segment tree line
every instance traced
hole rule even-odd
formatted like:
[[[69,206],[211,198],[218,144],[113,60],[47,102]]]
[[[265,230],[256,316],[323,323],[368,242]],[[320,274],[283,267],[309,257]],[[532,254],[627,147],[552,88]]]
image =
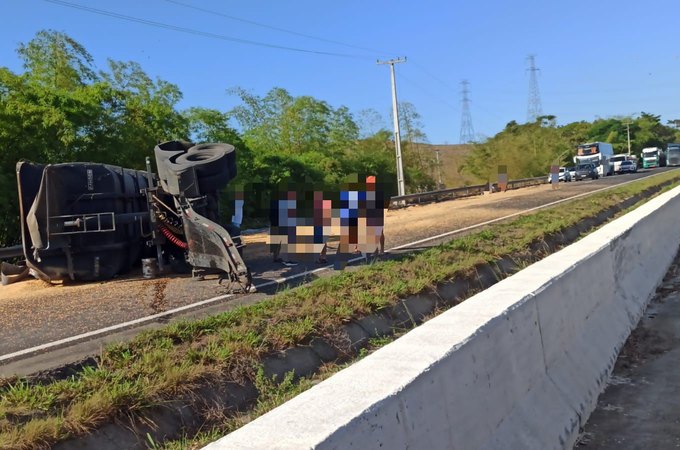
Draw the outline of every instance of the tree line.
[[[152,79],[138,63],[108,60],[106,70],[96,70],[92,57],[83,46],[64,33],[45,29],[16,49],[25,69],[20,74],[0,66],[0,190],[0,247],[16,244],[21,240],[15,165],[21,159],[47,164],[80,161],[112,164],[143,170],[146,156],[153,156],[153,148],[159,141],[227,142],[237,147],[238,176],[231,185],[266,192],[289,180],[336,191],[342,181],[353,174],[373,174],[388,187],[387,195],[396,195],[396,174],[393,135],[377,110],[365,110],[354,113],[344,106],[336,107],[310,96],[295,96],[277,86],[261,97],[239,87],[228,88],[225,93],[239,97],[239,105],[228,111],[200,107],[178,108],[183,94],[178,86],[158,78]],[[640,117],[603,119],[557,126],[555,116],[543,116],[533,123],[521,124],[511,122],[497,135],[473,146],[459,170],[472,175],[480,182],[495,180],[497,165],[507,165],[510,179],[544,175],[551,164],[569,162],[578,143],[600,140],[613,143],[617,151],[627,150],[627,132],[625,123],[629,123],[634,152],[639,153],[641,148],[680,140],[680,120],[661,125],[659,116],[641,112]],[[404,101],[399,105],[403,156],[407,193],[435,189],[436,156],[427,146],[427,138],[421,118],[413,104]],[[255,218],[258,206],[253,199],[246,198],[244,218]],[[229,202],[224,202],[225,217],[229,214]]]
[[[670,120],[663,124],[659,116],[642,111],[637,117],[598,118],[592,122],[580,121],[560,126],[556,125],[556,117],[550,115],[539,117],[535,122],[522,124],[512,121],[508,123],[504,129],[493,137],[481,143],[474,144],[472,149],[459,169],[474,175],[482,182],[495,181],[499,164],[507,167],[509,178],[513,179],[546,175],[551,165],[573,166],[573,158],[576,153],[576,147],[580,144],[599,141],[611,143],[615,153],[628,153],[628,136],[630,135],[630,153],[639,156],[643,147],[663,147],[672,142],[680,142],[680,120]]]
[[[64,33],[44,29],[30,41],[17,47],[17,51],[23,63],[24,73],[17,73],[0,66],[0,190],[0,248],[21,242],[15,164],[23,159],[46,164],[80,161],[114,164],[125,167],[144,169],[145,157],[153,155],[153,148],[159,141],[228,142],[237,148],[238,175],[232,184],[268,191],[287,179],[298,181],[328,189],[336,188],[345,177],[357,173],[371,173],[391,186],[396,178],[392,133],[385,127],[379,113],[370,109],[353,114],[344,106],[336,108],[311,96],[294,96],[282,88],[273,88],[265,96],[257,96],[239,87],[231,88],[225,94],[237,95],[241,103],[230,111],[196,107],[178,109],[182,94],[178,86],[161,79],[152,79],[138,63],[109,60],[106,70],[95,70],[93,58],[83,46]],[[411,189],[433,189],[433,155],[425,157],[418,146],[427,139],[421,129],[420,117],[413,106],[402,102],[402,125],[406,138],[403,146],[406,182]],[[258,206],[246,199],[245,217],[253,216]]]

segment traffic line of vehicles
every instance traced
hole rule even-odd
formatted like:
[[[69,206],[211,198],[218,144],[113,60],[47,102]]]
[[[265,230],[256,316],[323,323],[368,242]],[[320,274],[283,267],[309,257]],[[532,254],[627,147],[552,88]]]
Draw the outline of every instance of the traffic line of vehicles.
[[[668,143],[665,151],[660,147],[650,147],[642,149],[642,168],[652,168],[668,166],[680,166],[680,143]]]
[[[604,142],[594,142],[578,145],[576,154],[573,159],[575,166],[571,167],[560,167],[557,180],[566,182],[587,179],[593,180],[606,176],[617,174],[636,173],[639,167],[646,169],[667,166],[680,166],[680,143],[672,143],[668,144],[665,151],[660,147],[649,147],[643,149],[640,158],[634,155],[626,154],[614,154],[612,145]],[[549,174],[547,183],[551,183],[551,175]]]
[[[642,149],[642,168],[651,168],[669,166],[680,166],[680,143],[668,143],[665,151],[660,147],[650,147]]]

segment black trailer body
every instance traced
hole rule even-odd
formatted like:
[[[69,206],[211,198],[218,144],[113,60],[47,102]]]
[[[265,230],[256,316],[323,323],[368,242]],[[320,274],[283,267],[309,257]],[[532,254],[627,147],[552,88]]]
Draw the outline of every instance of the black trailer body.
[[[142,191],[147,188],[148,173],[109,165],[89,163],[71,163],[48,165],[19,162],[17,168],[23,248],[27,264],[49,279],[104,280],[126,271],[140,258],[144,245],[144,238],[150,234],[148,208]]]
[[[181,259],[192,266],[194,274],[199,277],[212,272],[220,274],[220,280],[228,279],[237,290],[253,292],[251,276],[241,256],[242,243],[237,238],[235,243],[227,230],[219,224],[219,193],[236,175],[235,148],[228,144],[195,144],[179,141],[170,141],[156,146],[155,153],[159,178],[152,173],[148,157],[146,172],[104,164],[78,162],[46,165],[19,161],[17,169],[23,253],[27,266],[42,278],[48,280],[68,279],[82,281],[106,280],[126,272],[145,255],[157,257],[159,266]],[[17,248],[7,248],[5,253],[16,256]]]

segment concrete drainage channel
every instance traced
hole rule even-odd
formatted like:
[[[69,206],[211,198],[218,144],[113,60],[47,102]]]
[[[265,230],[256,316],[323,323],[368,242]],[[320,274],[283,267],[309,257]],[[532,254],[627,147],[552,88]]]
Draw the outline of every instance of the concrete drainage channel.
[[[407,298],[395,306],[345,325],[337,334],[342,337],[333,343],[320,338],[312,339],[308,346],[292,348],[264,359],[262,362],[266,376],[281,379],[288,372],[293,370],[297,376],[308,376],[316,372],[323,363],[349,361],[365,346],[371,337],[391,335],[395,329],[402,330],[416,327],[437,310],[450,308],[475,292],[489,287],[528,264],[574,241],[583,233],[603,223],[617,213],[661,188],[661,186],[647,191],[553,236],[532,244],[529,252],[507,256],[494,263],[478,267],[474,276],[442,283],[435,290]],[[192,395],[144,411],[142,419],[122,419],[104,426],[90,434],[59,443],[54,447],[63,449],[80,448],[147,448],[149,436],[158,442],[179,437],[183,433],[189,433],[200,428],[204,421],[202,413],[208,409],[222,409],[226,411],[247,410],[257,401],[257,390],[251,382],[240,385],[229,383],[221,386],[210,385],[199,388]],[[58,370],[35,377],[36,382],[73,373],[72,370]]]

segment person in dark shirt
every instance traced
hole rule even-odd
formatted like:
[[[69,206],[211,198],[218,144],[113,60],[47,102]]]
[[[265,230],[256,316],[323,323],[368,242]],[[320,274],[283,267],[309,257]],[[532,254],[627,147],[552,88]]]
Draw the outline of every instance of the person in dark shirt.
[[[384,254],[384,212],[389,206],[389,198],[386,198],[384,191],[376,181],[376,177],[371,175],[366,178],[366,199],[365,208],[367,231],[367,244],[372,246],[375,245],[375,250],[374,255]]]

